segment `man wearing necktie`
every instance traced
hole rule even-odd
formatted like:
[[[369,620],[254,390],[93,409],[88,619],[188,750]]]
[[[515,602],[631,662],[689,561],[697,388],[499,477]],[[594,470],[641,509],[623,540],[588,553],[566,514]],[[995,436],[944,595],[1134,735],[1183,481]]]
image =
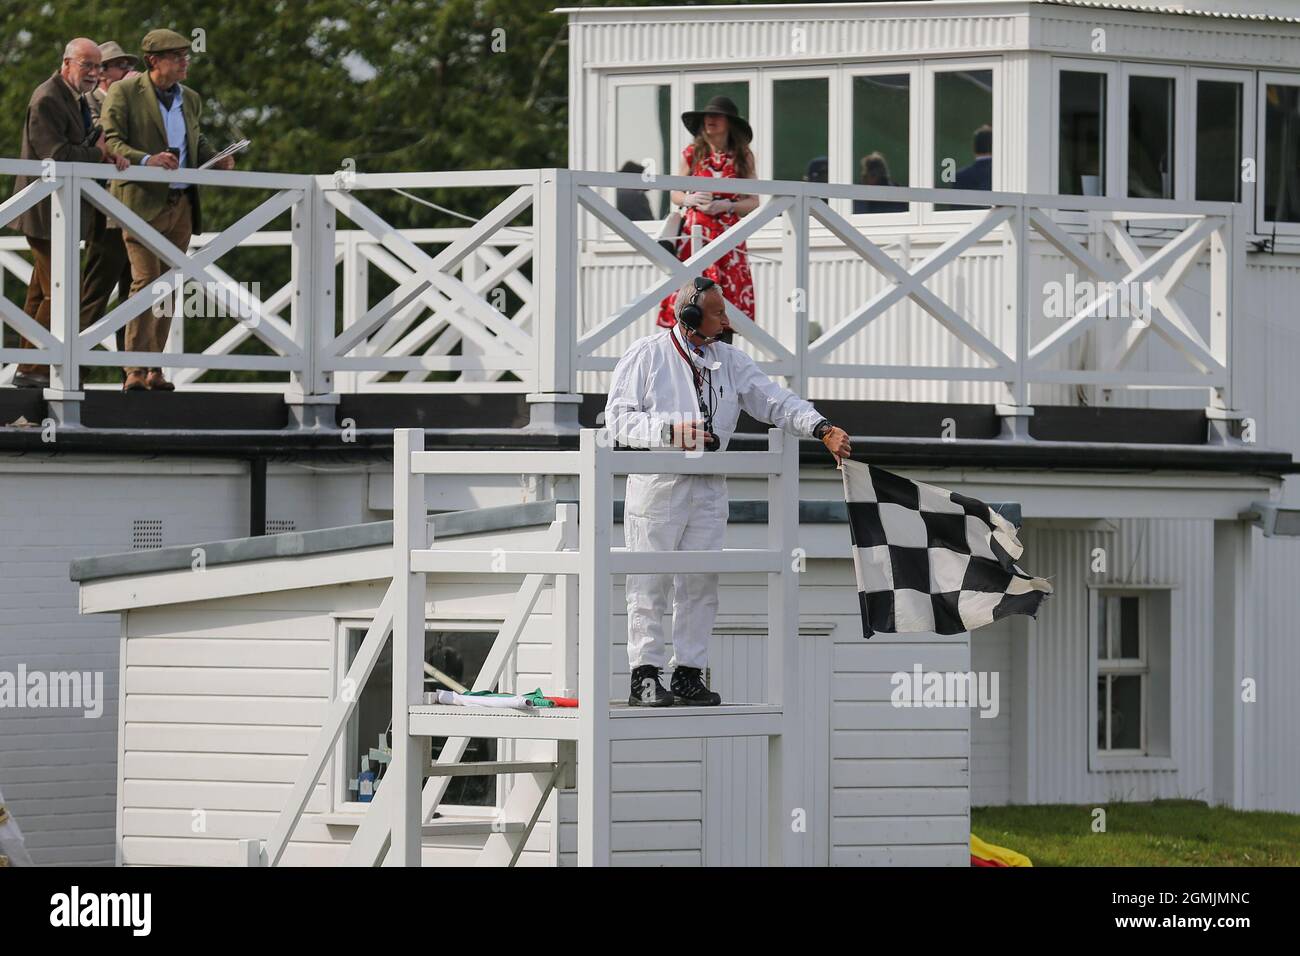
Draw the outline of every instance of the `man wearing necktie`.
[[[101,54],[93,40],[79,37],[69,42],[64,50],[61,68],[33,92],[24,121],[20,159],[62,162],[118,162],[107,150],[102,134],[93,145],[86,142],[92,130],[91,113],[83,95],[95,87],[101,68]],[[35,263],[23,311],[47,330],[51,323],[51,202],[45,199],[22,214],[15,225],[26,238]],[[48,366],[28,363],[18,365],[13,384],[18,387],[47,387],[50,383]],[[88,240],[103,224],[102,216],[84,200],[81,205],[81,237]],[[17,176],[14,193],[20,192],[39,177]],[[24,339],[20,347],[32,347]],[[117,164],[124,169],[125,160]]]
[[[728,328],[723,295],[714,281],[700,276],[678,292],[674,306],[677,325],[636,341],[615,367],[604,418],[614,442],[633,448],[726,449],[742,410],[799,438],[818,438],[837,459],[852,454],[847,434],[823,418],[810,403],[770,380],[743,351],[719,339]],[[674,704],[717,705],[721,700],[704,682],[703,673],[718,603],[718,574],[628,574],[625,589],[628,607],[628,652],[631,675],[630,706],[666,706]],[[628,475],[624,513],[626,547],[636,551],[715,550],[723,548],[728,511],[726,479],[718,475]],[[669,691],[659,679],[667,660],[662,620],[671,588],[674,592],[672,638],[675,663]]]
[[[101,111],[109,149],[134,164],[171,170],[198,167],[216,153],[197,126],[202,108],[199,94],[181,83],[187,76],[190,57],[190,41],[170,29],[156,29],[146,34],[141,44],[148,69],[144,74],[121,80],[110,88]],[[178,249],[185,253],[193,234],[202,230],[197,188],[181,183],[118,182],[113,182],[112,194]],[[128,324],[125,339],[126,352],[163,352],[171,323],[171,295],[166,296]],[[132,272],[131,295],[149,286],[171,269],[127,228],[123,235]],[[127,366],[123,389],[169,391],[175,387],[164,378],[160,367]],[[215,164],[216,169],[230,169],[235,164],[230,156]]]

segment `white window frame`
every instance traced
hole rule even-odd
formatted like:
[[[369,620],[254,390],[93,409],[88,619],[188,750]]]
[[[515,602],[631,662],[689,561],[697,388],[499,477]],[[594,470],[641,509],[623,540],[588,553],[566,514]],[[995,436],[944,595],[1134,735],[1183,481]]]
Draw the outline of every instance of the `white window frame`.
[[[1172,771],[1177,769],[1174,759],[1174,709],[1177,689],[1173,687],[1175,649],[1172,593],[1177,587],[1166,584],[1113,585],[1088,585],[1087,667],[1087,742],[1088,768],[1089,772]],[[1103,750],[1098,747],[1096,737],[1099,705],[1097,679],[1107,673],[1120,675],[1138,673],[1139,666],[1143,677],[1140,735],[1141,750]],[[1150,636],[1147,632],[1152,602],[1159,595],[1169,595],[1170,633],[1167,637],[1169,645],[1169,735],[1170,755],[1150,754],[1149,729],[1151,722],[1152,693],[1151,689]],[[1100,612],[1104,613],[1107,599],[1134,596],[1142,600],[1139,617],[1141,658],[1137,659],[1116,658],[1103,669],[1098,657],[1100,633]]]
[[[1150,706],[1149,687],[1150,668],[1147,643],[1147,618],[1149,611],[1148,596],[1142,592],[1116,589],[1098,592],[1099,610],[1094,650],[1100,652],[1101,624],[1103,616],[1106,622],[1105,634],[1112,650],[1120,638],[1119,631],[1121,619],[1119,608],[1125,598],[1136,599],[1138,603],[1138,653],[1136,658],[1102,656],[1098,653],[1096,660],[1096,678],[1109,678],[1137,676],[1140,680],[1139,744],[1137,748],[1116,748],[1111,745],[1109,722],[1107,746],[1103,749],[1099,747],[1099,754],[1105,756],[1147,756],[1148,711]]]
[[[690,142],[690,134],[680,120],[680,114],[694,108],[694,94],[696,86],[709,83],[748,82],[750,91],[749,115],[745,117],[757,135],[752,147],[759,157],[760,169],[770,169],[770,165],[762,165],[771,160],[764,158],[760,143],[764,125],[765,105],[760,70],[754,69],[709,71],[697,73],[693,71],[682,71],[682,80],[680,106],[675,131],[678,138],[674,153],[674,164],[680,159],[681,152]]]
[[[841,108],[839,85],[836,81],[837,69],[834,65],[764,69],[760,71],[761,94],[763,99],[763,113],[770,120],[761,126],[755,125],[753,118],[749,118],[756,132],[754,148],[759,157],[757,173],[759,179],[774,179],[775,109],[775,83],[788,80],[813,79],[824,79],[827,83],[828,107],[827,121],[828,133],[827,142],[828,182],[835,182],[839,163],[839,141],[843,135],[842,125],[835,122]]]
[[[335,745],[330,774],[330,805],[334,814],[365,814],[372,804],[349,799],[348,783],[351,778],[347,753],[347,731],[345,725]],[[366,617],[340,617],[337,621],[331,703],[338,698],[342,682],[350,665],[349,656],[350,632],[366,633],[373,619]],[[440,803],[437,809],[443,817],[479,821],[499,818],[508,792],[507,776],[497,775],[496,807]],[[498,619],[430,618],[425,621],[425,631],[468,631],[499,632],[504,622]],[[513,741],[499,737],[497,741],[498,760],[510,760],[513,755]],[[514,679],[513,654],[497,683],[502,687],[512,687]],[[359,687],[356,691],[359,696],[362,691]]]
[[[1242,160],[1253,157],[1256,141],[1255,131],[1256,123],[1252,100],[1255,94],[1254,75],[1251,71],[1201,67],[1189,67],[1188,72],[1188,105],[1189,121],[1187,130],[1189,167],[1188,198],[1195,200],[1195,184],[1197,173],[1196,135],[1197,111],[1197,86],[1200,81],[1239,83],[1242,90],[1242,128],[1241,132]],[[1255,184],[1242,181],[1241,186],[1241,202],[1246,209],[1253,209]],[[1261,170],[1257,160],[1256,165],[1257,179]],[[1241,172],[1240,164],[1236,173],[1240,180]],[[1300,75],[1296,78],[1300,86]]]
[[[604,128],[608,133],[599,137],[599,160],[596,168],[617,172],[617,97],[619,87],[638,86],[668,86],[670,90],[670,108],[674,121],[670,125],[670,139],[668,145],[670,168],[662,171],[661,175],[675,175],[677,161],[683,144],[678,144],[685,131],[680,121],[682,95],[681,72],[668,72],[621,73],[605,75],[602,87]],[[601,242],[616,242],[621,244],[622,240],[606,225],[583,210],[579,212],[582,220],[590,221],[594,227],[594,239]],[[616,191],[613,187],[596,190],[612,207],[616,204]],[[657,234],[658,226],[650,226],[650,235]],[[663,219],[646,222],[662,223]]]
[[[838,180],[832,170],[831,182],[856,184],[857,157],[853,155],[853,80],[861,76],[908,75],[909,81],[908,123],[910,147],[909,151],[908,176],[909,186],[915,187],[921,182],[922,170],[919,144],[915,138],[923,120],[922,63],[917,61],[848,67],[840,71],[840,103],[846,120],[841,140],[839,155],[846,175]],[[895,213],[852,213],[852,200],[832,200],[832,208],[860,226],[877,225],[913,224],[919,222],[919,206],[913,202],[907,211]]]
[[[1049,154],[1054,195],[1069,195],[1060,192],[1060,162],[1061,72],[1083,72],[1106,76],[1106,120],[1102,161],[1104,169],[1105,189],[1101,195],[1105,197],[1115,197],[1123,194],[1117,191],[1118,181],[1124,176],[1125,170],[1121,169],[1121,153],[1119,143],[1119,114],[1115,106],[1115,91],[1120,84],[1118,63],[1096,60],[1056,57],[1052,59],[1051,84],[1051,112],[1052,130]]]
[[[1266,126],[1265,117],[1267,102],[1267,88],[1270,84],[1300,87],[1300,73],[1257,70],[1255,122],[1256,136],[1255,140],[1256,184],[1245,184],[1255,187],[1255,213],[1256,233],[1262,236],[1300,237],[1300,222],[1274,222],[1265,218],[1264,203],[1266,195],[1266,171],[1264,167],[1266,152]]]
[[[1003,185],[1007,160],[1005,126],[1005,110],[1002,96],[1004,78],[1003,57],[996,57],[932,59],[921,62],[921,70],[923,110],[915,141],[921,164],[920,178],[914,181],[922,188],[940,188],[934,179],[935,159],[935,138],[934,134],[936,81],[936,74],[991,69],[993,80],[992,104],[993,150],[992,192],[1000,191]],[[985,215],[986,210],[980,208],[961,210],[936,211],[934,203],[913,204],[919,207],[921,223],[956,223],[965,222]]]
[[[1189,157],[1194,139],[1190,132],[1189,84],[1187,67],[1161,64],[1125,62],[1120,64],[1120,76],[1118,100],[1119,132],[1119,180],[1115,197],[1122,199],[1130,198],[1128,194],[1129,143],[1128,128],[1130,79],[1134,77],[1168,78],[1174,80],[1174,132],[1172,146],[1174,150],[1173,172],[1175,189],[1171,199],[1181,201],[1190,199],[1192,192],[1189,173],[1192,165]]]

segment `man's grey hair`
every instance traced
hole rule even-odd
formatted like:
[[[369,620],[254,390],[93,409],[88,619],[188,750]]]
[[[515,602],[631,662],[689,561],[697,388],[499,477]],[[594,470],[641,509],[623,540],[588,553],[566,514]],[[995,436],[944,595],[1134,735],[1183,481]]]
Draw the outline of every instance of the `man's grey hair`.
[[[694,277],[678,290],[674,304],[674,318],[680,320],[682,311],[695,293]],[[699,294],[696,304],[701,305],[704,297],[715,291],[721,292],[721,287],[715,283]]]
[[[84,37],[78,37],[69,41],[64,49],[62,59],[66,61],[70,59],[77,59],[82,56],[87,46],[94,47],[96,52],[99,52],[97,44],[91,39]]]

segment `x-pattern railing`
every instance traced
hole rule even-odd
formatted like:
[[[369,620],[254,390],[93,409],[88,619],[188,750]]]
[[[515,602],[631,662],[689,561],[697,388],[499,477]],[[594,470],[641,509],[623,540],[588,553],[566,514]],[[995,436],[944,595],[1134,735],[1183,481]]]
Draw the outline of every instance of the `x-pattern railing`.
[[[868,196],[866,187],[751,180],[729,181],[727,190],[761,196],[761,205],[710,243],[694,242],[683,260],[664,250],[647,224],[630,220],[610,202],[615,189],[716,189],[714,179],[550,170],[312,177],[236,172],[166,171],[0,161],[0,173],[47,174],[0,204],[0,220],[9,220],[40,201],[60,212],[52,245],[56,283],[54,328],[43,330],[8,298],[0,295],[0,320],[35,344],[35,349],[0,348],[0,362],[49,363],[64,395],[80,388],[79,366],[146,364],[170,367],[178,384],[209,388],[198,380],[210,369],[242,369],[287,376],[288,382],[253,384],[311,394],[368,389],[574,393],[581,375],[609,372],[625,334],[654,330],[650,320],[660,301],[701,271],[758,239],[779,263],[778,282],[761,327],[728,302],[729,320],[762,367],[801,389],[812,379],[908,379],[990,383],[1010,405],[1029,405],[1035,386],[1071,384],[1119,388],[1204,388],[1211,404],[1230,408],[1235,305],[1245,255],[1236,242],[1236,205],[871,187],[869,197],[908,204],[929,217],[917,261],[898,257],[892,247],[901,227],[848,216],[849,202]],[[114,332],[171,291],[143,288],[83,331],[76,328],[76,245],[81,199],[116,219],[171,268],[170,279],[228,293],[245,308],[207,349],[153,354],[112,352]],[[107,178],[270,190],[270,196],[228,227],[179,250],[100,185]],[[402,229],[365,202],[376,190],[495,189],[504,198],[465,228]],[[887,353],[862,361],[861,343],[887,315],[896,322],[903,306],[905,322],[937,322],[960,352],[913,357]],[[1004,257],[997,314],[980,315],[936,290],[937,280],[992,247]],[[261,299],[244,292],[218,262],[236,248],[277,245],[293,253],[290,280]],[[874,278],[864,299],[836,318],[810,287],[813,264],[830,250]],[[1103,290],[1085,307],[1052,321],[1029,277],[1041,275],[1045,255]],[[607,286],[581,281],[602,269],[645,269],[655,274],[620,305],[608,300]],[[1144,288],[1150,312],[1131,325],[1110,321],[1123,288]],[[13,240],[0,244],[0,270],[24,282],[32,269]],[[1209,277],[1208,307],[1189,308],[1183,295],[1193,274]],[[1174,358],[1144,370],[1133,359],[1155,337]],[[369,293],[371,269],[392,280],[392,290],[376,300]],[[623,250],[619,264],[606,264],[586,253],[593,245]],[[1162,228],[1161,239],[1135,238],[1133,225]],[[288,234],[267,229],[286,212],[293,217]],[[1081,361],[1068,354],[1086,342],[1097,353]],[[267,354],[242,354],[251,339]]]

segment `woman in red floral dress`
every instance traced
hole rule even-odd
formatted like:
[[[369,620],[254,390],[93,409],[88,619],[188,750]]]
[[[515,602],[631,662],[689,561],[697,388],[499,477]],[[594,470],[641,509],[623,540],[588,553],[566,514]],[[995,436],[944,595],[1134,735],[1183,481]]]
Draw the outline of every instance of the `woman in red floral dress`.
[[[716,95],[702,110],[683,113],[683,122],[696,139],[683,150],[677,174],[683,176],[711,176],[717,178],[755,178],[755,165],[750,143],[753,131],[731,98]],[[676,190],[671,193],[672,204],[683,207],[683,223],[677,251],[678,259],[684,261],[691,256],[690,239],[694,225],[700,226],[703,244],[711,242],[758,206],[758,196],[714,191],[685,193]],[[755,315],[754,287],[745,244],[741,244],[704,270],[703,274],[719,284],[726,299],[752,321]],[[675,291],[661,302],[657,323],[660,327],[671,328],[674,324]]]

